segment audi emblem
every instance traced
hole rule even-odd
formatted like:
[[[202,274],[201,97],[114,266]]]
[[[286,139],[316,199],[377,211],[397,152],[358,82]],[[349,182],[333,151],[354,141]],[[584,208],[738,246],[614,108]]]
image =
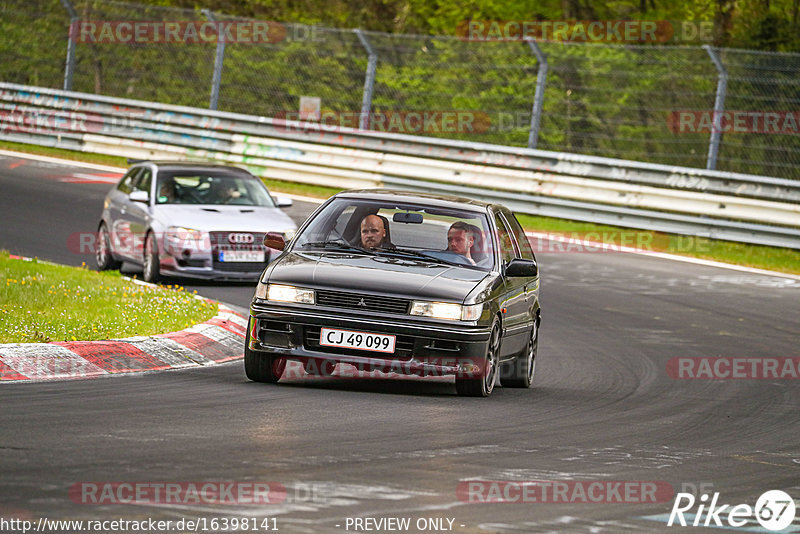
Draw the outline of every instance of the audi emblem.
[[[228,241],[233,244],[250,244],[254,242],[254,235],[247,233],[228,233]]]

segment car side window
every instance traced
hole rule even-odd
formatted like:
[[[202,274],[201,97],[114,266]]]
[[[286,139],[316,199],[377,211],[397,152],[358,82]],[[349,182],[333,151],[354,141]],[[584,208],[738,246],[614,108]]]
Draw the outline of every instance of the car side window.
[[[508,263],[516,257],[518,253],[517,253],[510,233],[503,219],[499,214],[495,214],[495,221],[500,249],[501,263]]]
[[[531,244],[519,222],[513,213],[504,214],[504,217],[508,223],[516,239],[519,249],[522,258],[531,260],[535,260],[534,253],[531,247]]]
[[[133,189],[133,185],[134,181],[138,176],[142,169],[140,168],[135,168],[130,170],[120,182],[117,186],[117,189],[121,192],[125,194],[129,194]]]
[[[133,191],[142,191],[150,193],[152,178],[152,173],[150,169],[144,169],[138,176],[133,185]]]

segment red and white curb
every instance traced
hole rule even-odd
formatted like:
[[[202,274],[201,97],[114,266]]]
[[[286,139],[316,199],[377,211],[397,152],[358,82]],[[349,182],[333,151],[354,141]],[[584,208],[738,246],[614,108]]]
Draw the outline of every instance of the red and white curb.
[[[38,381],[66,379],[92,378],[118,374],[212,365],[243,358],[244,340],[248,321],[246,317],[220,303],[218,315],[208,321],[180,331],[150,336],[140,336],[116,340],[37,343],[0,344],[0,381]]]

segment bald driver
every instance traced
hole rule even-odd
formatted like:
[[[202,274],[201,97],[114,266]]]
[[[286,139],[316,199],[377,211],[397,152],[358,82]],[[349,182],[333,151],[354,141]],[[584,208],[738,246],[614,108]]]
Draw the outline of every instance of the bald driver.
[[[362,220],[360,228],[361,238],[361,243],[363,248],[372,249],[387,246],[386,239],[386,232],[383,220],[376,215],[368,215]]]

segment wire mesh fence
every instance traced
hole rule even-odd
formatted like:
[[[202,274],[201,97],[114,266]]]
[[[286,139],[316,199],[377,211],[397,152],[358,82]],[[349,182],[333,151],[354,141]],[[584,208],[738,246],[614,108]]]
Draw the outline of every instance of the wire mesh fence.
[[[71,90],[122,97],[274,117],[298,118],[301,97],[314,97],[318,105],[310,115],[330,127],[366,125],[367,129],[528,147],[540,63],[528,43],[518,41],[476,42],[457,37],[392,34],[270,22],[268,32],[255,39],[253,30],[261,21],[193,10],[106,1],[0,0],[0,80],[61,89],[66,81],[68,41],[74,42]],[[703,168],[707,166],[713,129],[720,130],[718,156],[711,166],[722,170],[800,179],[800,54],[771,53],[726,49],[716,50],[724,71],[717,70],[708,50],[698,46],[591,44],[572,42],[538,42],[548,64],[536,148]],[[249,33],[224,33],[218,25],[212,38],[186,38],[187,30],[199,31],[210,22],[251,28]],[[724,114],[713,114],[721,78],[727,83],[723,101]],[[371,53],[375,61],[374,82],[367,75]],[[361,124],[364,102],[369,106],[369,119]],[[137,35],[136,23],[149,27]],[[216,89],[219,100],[210,99]]]

